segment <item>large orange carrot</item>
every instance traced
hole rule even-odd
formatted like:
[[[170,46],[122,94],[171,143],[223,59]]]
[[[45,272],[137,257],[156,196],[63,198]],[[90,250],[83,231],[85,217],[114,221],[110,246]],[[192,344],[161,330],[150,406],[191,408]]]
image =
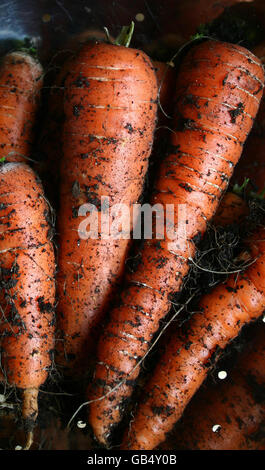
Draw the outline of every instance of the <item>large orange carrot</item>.
[[[13,52],[8,54],[1,59],[0,70],[0,158],[5,157],[5,161],[26,161],[30,158],[31,154],[33,138],[33,130],[40,97],[40,90],[42,86],[42,79],[43,71],[40,63],[29,54],[22,52]]]
[[[49,208],[43,194],[42,187],[33,170],[23,163],[6,163],[0,167],[0,276],[1,290],[0,295],[1,317],[0,321],[1,345],[1,362],[2,378],[10,385],[23,390],[22,415],[26,422],[26,428],[30,431],[36,419],[38,410],[38,389],[45,382],[52,359],[51,355],[54,347],[55,263],[53,245],[51,239],[51,228],[49,220]]]
[[[138,258],[139,263],[134,273],[127,276],[127,287],[122,291],[120,303],[111,311],[109,324],[104,330],[98,345],[98,358],[93,386],[89,391],[89,399],[98,399],[90,405],[90,421],[96,437],[101,443],[106,443],[112,427],[120,421],[126,401],[132,392],[133,384],[139,373],[138,361],[147,353],[153,335],[159,327],[159,322],[168,312],[171,306],[170,295],[181,290],[184,277],[189,272],[189,259],[195,255],[195,241],[205,232],[207,222],[213,215],[241,153],[243,144],[250,129],[259,106],[264,80],[263,70],[258,59],[246,50],[240,47],[221,42],[207,41],[191,49],[185,58],[180,68],[176,84],[175,105],[175,116],[169,153],[161,164],[151,204],[159,203],[166,213],[166,204],[173,204],[176,230],[178,221],[178,204],[186,204],[186,216],[184,220],[187,242],[180,247],[181,236],[166,235],[164,239],[156,239],[146,240]]]
[[[132,216],[132,205],[138,201],[142,191],[152,145],[156,119],[157,105],[157,81],[150,59],[141,51],[121,46],[101,43],[93,43],[83,47],[71,65],[65,83],[64,103],[65,121],[63,129],[63,158],[61,163],[60,206],[58,217],[59,245],[59,256],[58,291],[59,295],[58,316],[58,350],[61,354],[56,363],[65,365],[75,374],[82,374],[82,363],[86,364],[89,359],[97,328],[113,297],[115,289],[123,272],[129,245],[129,239],[116,239],[111,234],[108,240],[100,235],[95,238],[82,239],[78,232],[79,225],[84,218],[78,216],[78,209],[85,203],[93,204],[99,212],[99,222],[104,211],[101,201],[101,197],[107,197],[110,212],[115,204],[124,204]],[[128,232],[133,227],[131,222]]]
[[[209,386],[204,390],[200,390],[183,415],[183,421],[172,433],[160,448],[170,450],[174,449],[227,450],[243,450],[258,449],[265,442],[261,430],[264,425],[265,415],[264,403],[265,399],[265,332],[264,327],[259,321],[251,342],[245,348],[245,352],[239,356],[235,369],[228,373],[227,378],[220,383]]]
[[[200,313],[194,314],[187,324],[183,335],[178,331],[172,335],[165,352],[160,359],[152,376],[145,389],[146,400],[140,405],[128,432],[123,446],[132,449],[153,449],[165,439],[166,435],[181,416],[187,405],[206,377],[210,366],[214,363],[219,351],[223,350],[229,342],[237,336],[244,325],[257,318],[261,315],[265,307],[265,228],[260,228],[253,236],[249,243],[253,258],[257,258],[255,262],[247,268],[243,274],[231,275],[225,283],[219,285],[210,293],[202,297],[199,306]]]

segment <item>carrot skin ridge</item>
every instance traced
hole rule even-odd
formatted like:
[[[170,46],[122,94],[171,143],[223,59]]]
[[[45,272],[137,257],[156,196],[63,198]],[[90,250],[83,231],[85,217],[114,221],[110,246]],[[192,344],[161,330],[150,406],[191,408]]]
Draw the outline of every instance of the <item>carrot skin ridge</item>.
[[[182,282],[189,270],[189,259],[193,257],[196,249],[193,240],[205,232],[207,221],[211,219],[226,188],[234,167],[242,153],[242,146],[252,126],[263,90],[264,72],[258,59],[241,47],[215,41],[207,41],[191,49],[182,63],[176,83],[174,126],[170,141],[171,145],[168,154],[162,162],[150,204],[161,203],[163,208],[167,204],[173,204],[175,209],[175,221],[178,221],[177,204],[187,204],[189,212],[186,228],[187,242],[184,249],[169,250],[169,238],[146,240],[140,254],[140,262],[135,272],[126,276],[127,287],[122,292],[120,302],[111,312],[109,322],[99,340],[94,380],[88,391],[88,400],[101,398],[108,391],[108,396],[91,404],[89,408],[89,420],[96,437],[101,443],[106,444],[110,436],[111,430],[121,419],[124,413],[124,404],[132,393],[133,381],[137,379],[139,368],[131,372],[139,359],[147,352],[152,337],[158,328],[159,322],[168,312],[171,306],[170,295],[181,290]],[[122,384],[112,395],[109,391],[122,380]]]
[[[113,297],[117,286],[122,276],[130,244],[130,239],[81,239],[78,233],[78,228],[82,218],[77,216],[79,207],[85,203],[92,203],[97,207],[101,221],[100,197],[109,197],[110,212],[113,205],[120,203],[127,205],[132,215],[132,205],[138,202],[142,192],[152,146],[157,112],[157,80],[150,60],[144,53],[133,49],[101,43],[94,43],[83,47],[68,72],[64,85],[64,105],[65,121],[62,132],[63,150],[60,177],[60,195],[61,205],[59,209],[58,222],[59,241],[58,284],[59,303],[58,308],[58,337],[64,341],[58,341],[58,350],[57,364],[64,367],[67,373],[80,374],[85,370],[93,348],[92,344],[107,308]]]

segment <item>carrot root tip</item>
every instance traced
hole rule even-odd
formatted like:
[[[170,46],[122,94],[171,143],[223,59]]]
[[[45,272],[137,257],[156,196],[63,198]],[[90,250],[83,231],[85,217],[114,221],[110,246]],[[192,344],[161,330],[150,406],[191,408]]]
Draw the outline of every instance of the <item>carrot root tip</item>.
[[[23,390],[22,405],[22,414],[23,424],[26,431],[30,434],[35,426],[37,417],[38,415],[38,388],[31,388]]]
[[[23,450],[29,450],[31,447],[33,443],[34,437],[33,431],[31,431],[27,433],[26,442],[24,448],[23,446]]]

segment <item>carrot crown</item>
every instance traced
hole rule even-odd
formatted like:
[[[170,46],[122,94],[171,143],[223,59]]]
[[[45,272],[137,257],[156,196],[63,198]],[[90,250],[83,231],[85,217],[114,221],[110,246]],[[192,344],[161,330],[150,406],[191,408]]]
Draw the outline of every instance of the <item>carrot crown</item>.
[[[13,40],[12,43],[12,49],[10,50],[15,51],[24,52],[30,55],[34,58],[37,58],[38,55],[36,47],[34,47],[33,43],[31,38],[27,37],[23,38],[25,39],[15,40]]]
[[[236,183],[233,187],[233,193],[238,194],[236,195],[242,196],[245,192],[248,184],[250,180],[249,178],[245,178],[245,179],[242,185],[241,186]],[[247,195],[251,199],[258,199],[263,200],[265,196],[265,186],[260,192],[256,191],[252,191],[250,190]]]
[[[104,29],[107,39],[111,44],[129,47],[133,35],[134,29],[134,24],[133,20],[129,26],[123,26],[120,33],[119,34],[115,40],[110,39],[110,35],[107,27],[104,27]]]
[[[245,179],[242,185],[241,186],[236,183],[233,187],[233,193],[238,194],[236,195],[242,196],[250,180],[249,178],[245,178]]]

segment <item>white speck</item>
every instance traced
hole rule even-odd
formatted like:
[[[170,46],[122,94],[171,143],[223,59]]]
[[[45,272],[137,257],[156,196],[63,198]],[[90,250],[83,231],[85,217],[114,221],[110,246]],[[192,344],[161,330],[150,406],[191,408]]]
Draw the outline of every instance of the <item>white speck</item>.
[[[0,394],[0,403],[4,403],[6,401],[5,396],[6,395]]]
[[[136,21],[141,22],[143,22],[145,18],[144,14],[142,13],[137,13],[135,17]]]
[[[92,9],[86,6],[84,8],[87,13],[91,13]]]
[[[18,445],[15,447],[15,450],[22,450],[22,446]]]
[[[85,428],[87,425],[87,424],[82,421],[78,421],[77,423],[77,427],[81,429]]]
[[[262,321],[265,323],[265,316],[264,314]]]
[[[227,376],[227,372],[225,371],[219,371],[218,374],[218,378],[221,380],[225,379]]]
[[[221,428],[222,427],[218,424],[217,424],[213,426],[212,429],[213,432],[219,432]]]

